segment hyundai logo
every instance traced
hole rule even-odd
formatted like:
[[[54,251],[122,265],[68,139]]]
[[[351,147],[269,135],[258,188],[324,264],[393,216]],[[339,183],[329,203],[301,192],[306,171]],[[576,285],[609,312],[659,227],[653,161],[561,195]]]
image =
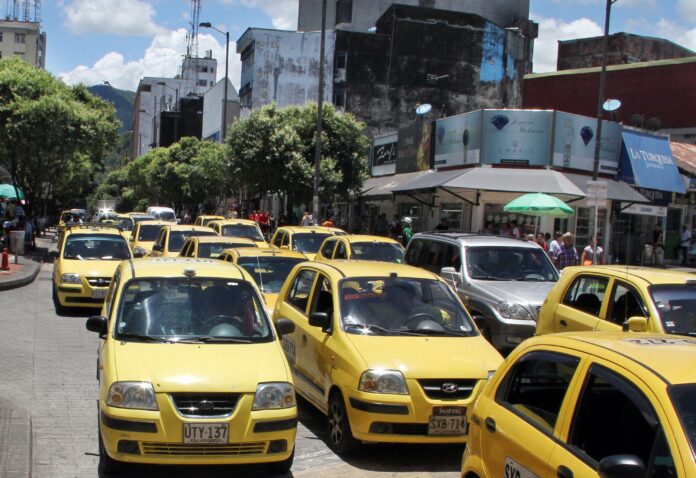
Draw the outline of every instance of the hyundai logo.
[[[203,412],[210,412],[214,410],[215,406],[213,402],[206,400],[202,400],[198,405],[198,409]]]
[[[441,387],[441,390],[445,393],[456,393],[458,390],[458,385],[454,383],[443,383]]]

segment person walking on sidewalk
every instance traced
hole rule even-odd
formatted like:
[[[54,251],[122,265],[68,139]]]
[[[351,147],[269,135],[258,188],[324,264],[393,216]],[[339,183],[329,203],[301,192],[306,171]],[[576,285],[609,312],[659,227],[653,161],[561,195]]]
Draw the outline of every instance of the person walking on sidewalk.
[[[562,243],[559,250],[554,254],[554,263],[559,271],[565,268],[565,267],[577,265],[579,259],[577,251],[573,244],[573,237],[570,232],[566,232],[561,238]]]
[[[410,241],[413,235],[412,222],[411,218],[405,217],[402,221],[404,225],[402,229],[402,243],[405,248]]]
[[[681,250],[682,256],[681,265],[687,265],[689,249],[691,244],[692,234],[686,225],[682,225],[682,230],[680,238],[679,246],[679,250]],[[679,254],[677,252],[677,259],[679,258]]]

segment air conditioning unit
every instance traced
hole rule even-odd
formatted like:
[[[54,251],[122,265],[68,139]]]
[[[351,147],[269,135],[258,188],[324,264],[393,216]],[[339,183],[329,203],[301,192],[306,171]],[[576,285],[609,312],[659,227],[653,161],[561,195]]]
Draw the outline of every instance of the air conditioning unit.
[[[346,69],[344,68],[336,68],[334,74],[334,83],[342,83],[346,81]]]

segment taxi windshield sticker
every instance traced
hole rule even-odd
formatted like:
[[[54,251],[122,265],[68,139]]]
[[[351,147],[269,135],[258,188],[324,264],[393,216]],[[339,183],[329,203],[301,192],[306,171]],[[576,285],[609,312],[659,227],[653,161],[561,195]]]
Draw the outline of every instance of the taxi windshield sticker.
[[[696,339],[684,338],[673,338],[649,337],[647,338],[638,338],[626,339],[623,341],[639,345],[696,345]]]

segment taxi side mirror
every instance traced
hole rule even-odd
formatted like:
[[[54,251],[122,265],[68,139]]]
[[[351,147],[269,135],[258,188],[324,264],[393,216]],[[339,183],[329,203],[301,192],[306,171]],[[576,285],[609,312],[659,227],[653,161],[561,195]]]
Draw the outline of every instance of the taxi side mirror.
[[[648,320],[644,317],[639,316],[635,316],[629,318],[623,325],[623,331],[639,332],[643,332],[647,331],[648,325]]]
[[[295,330],[295,324],[291,320],[284,318],[280,318],[273,322],[277,333],[281,337],[285,335],[292,334]]]
[[[155,251],[162,252],[163,250],[163,249],[162,245],[156,244],[154,244],[152,250]]]
[[[330,328],[331,322],[331,318],[327,313],[323,312],[315,312],[310,315],[309,320],[309,326],[320,327],[326,333]]]
[[[603,458],[598,465],[598,474],[600,478],[643,478],[645,475],[645,466],[643,462],[638,456],[632,455],[613,455]]]
[[[101,337],[107,335],[108,326],[108,322],[106,318],[102,316],[92,316],[87,319],[86,325],[86,330],[93,332],[98,333]]]

